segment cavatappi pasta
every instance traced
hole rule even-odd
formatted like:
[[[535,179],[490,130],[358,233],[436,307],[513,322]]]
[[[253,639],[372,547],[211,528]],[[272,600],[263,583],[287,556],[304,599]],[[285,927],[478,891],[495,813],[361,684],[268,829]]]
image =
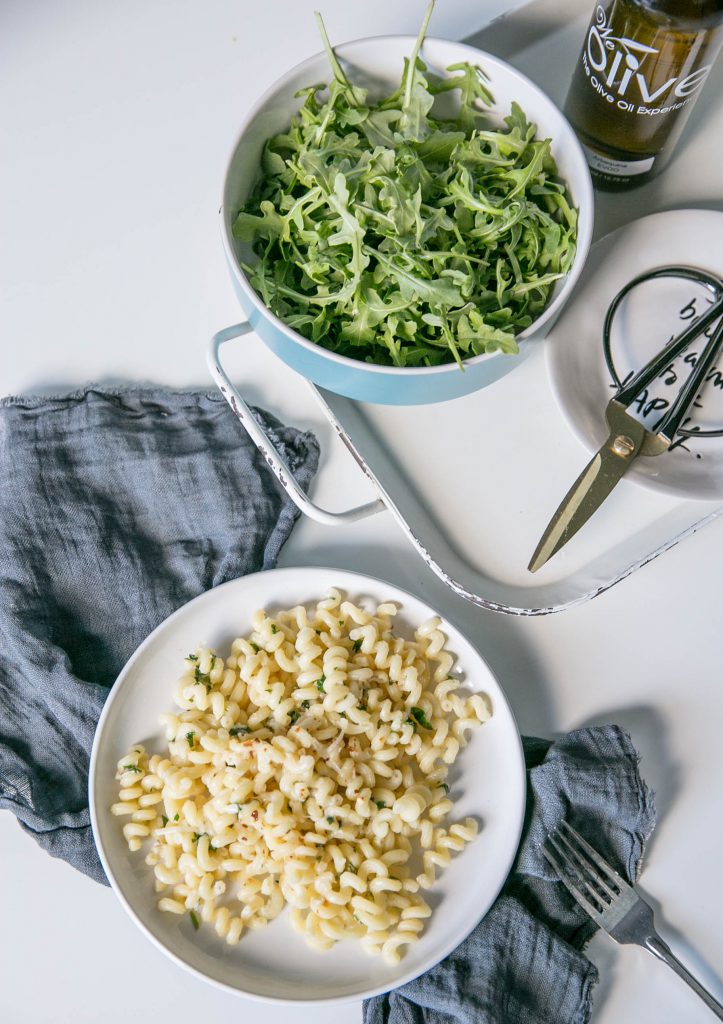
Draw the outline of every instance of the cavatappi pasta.
[[[190,915],[195,928],[207,921],[230,945],[238,942],[244,930],[263,927],[289,903],[293,925],[313,948],[325,950],[342,938],[357,937],[367,951],[396,964],[403,948],[417,939],[432,911],[420,893],[433,885],[436,871],[477,834],[475,819],[446,825],[452,806],[445,779],[469,731],[491,715],[486,695],[458,695],[459,681],[450,675],[454,662],[436,618],[421,624],[410,641],[394,633],[395,604],[383,603],[370,613],[333,590],[311,610],[301,606],[271,614],[256,612],[250,636],[234,640],[226,660],[204,647],[189,655],[174,694],[179,711],[163,715],[169,749],[161,756],[136,745],[118,764],[119,798],[111,813],[129,818],[122,831],[132,852],[149,840],[146,862],[153,867],[161,911]]]

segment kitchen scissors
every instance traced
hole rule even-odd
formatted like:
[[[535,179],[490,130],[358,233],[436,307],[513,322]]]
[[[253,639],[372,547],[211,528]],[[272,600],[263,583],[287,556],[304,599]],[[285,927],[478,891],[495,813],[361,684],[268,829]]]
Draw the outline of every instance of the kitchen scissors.
[[[723,429],[707,430],[687,426],[687,416],[716,360],[723,341],[723,279],[707,271],[688,266],[669,265],[653,269],[634,278],[619,291],[608,308],[603,327],[603,349],[606,363],[618,392],[608,403],[605,414],[609,435],[572,486],[552,517],[529,563],[528,570],[534,573],[565,545],[597,510],[639,456],[656,456],[668,451],[677,437],[723,437]],[[613,322],[623,300],[633,289],[650,280],[665,277],[683,278],[705,286],[713,296],[712,304],[627,381],[621,381],[613,361],[610,338]],[[697,338],[706,331],[718,318],[722,318],[711,333],[702,351],[676,397],[656,425],[655,432],[650,431],[627,410],[657,376]]]

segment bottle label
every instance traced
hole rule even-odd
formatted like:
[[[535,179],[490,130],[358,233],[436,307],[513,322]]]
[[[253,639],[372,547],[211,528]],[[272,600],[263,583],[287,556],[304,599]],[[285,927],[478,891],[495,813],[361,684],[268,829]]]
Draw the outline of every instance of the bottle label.
[[[630,177],[646,173],[653,167],[656,157],[651,157],[630,161],[617,160],[603,155],[587,146],[582,145],[588,164],[591,169],[613,177]]]
[[[663,66],[658,64],[660,49],[624,35],[617,35],[603,6],[597,4],[582,53],[582,66],[592,88],[610,105],[625,113],[654,118],[680,109],[690,103],[709,73],[711,65],[701,66],[690,72],[683,63],[679,73],[669,71],[661,77],[660,70]]]

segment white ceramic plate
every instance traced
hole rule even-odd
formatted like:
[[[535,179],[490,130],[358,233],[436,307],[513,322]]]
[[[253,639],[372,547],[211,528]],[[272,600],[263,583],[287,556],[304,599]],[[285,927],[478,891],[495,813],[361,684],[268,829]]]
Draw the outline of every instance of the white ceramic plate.
[[[386,583],[355,573],[319,568],[275,569],[238,579],[207,592],[174,613],[152,633],[129,660],[110,693],[98,725],[91,758],[89,787],[91,820],[100,856],[109,880],[127,911],[146,935],[177,963],[204,979],[233,992],[267,1001],[312,1003],[364,998],[397,986],[424,972],[458,945],[490,907],[508,873],[519,842],[525,802],[524,764],[518,730],[502,690],[479,654],[451,623],[442,624],[467,687],[491,696],[493,717],[473,733],[449,775],[455,807],[450,818],[477,817],[481,834],[441,874],[431,893],[433,914],[422,937],[395,968],[365,954],[357,942],[344,941],[325,954],[312,951],[290,925],[286,910],[264,930],[245,933],[237,947],[229,947],[204,925],[195,933],[187,914],[181,917],[157,911],[152,874],[141,853],[130,854],[121,833],[122,820],[112,816],[108,808],[117,799],[116,764],[133,743],[143,743],[148,750],[161,749],[164,739],[157,722],[160,713],[173,707],[173,688],[186,653],[203,641],[223,653],[233,638],[249,630],[254,610],[314,603],[335,585],[356,602],[392,600],[400,605],[399,629],[419,624],[435,612],[420,600]]]
[[[723,213],[713,210],[672,210],[644,217],[611,233],[592,247],[575,295],[547,340],[547,365],[556,398],[573,431],[590,452],[596,451],[607,437],[604,409],[615,390],[603,356],[602,327],[608,306],[620,288],[640,273],[668,264],[689,265],[723,276]],[[622,303],[612,331],[612,349],[620,378],[641,366],[687,325],[693,302],[696,316],[704,307],[708,293],[704,287],[684,280],[666,278],[640,285]],[[723,438],[691,440],[657,457],[639,457],[625,477],[654,489],[686,498],[715,499],[723,497]],[[682,356],[651,387],[641,410],[630,409],[651,430],[663,407],[674,398],[691,367]],[[694,422],[704,429],[723,428],[723,355],[702,392]],[[701,343],[694,341],[687,353],[700,352]]]

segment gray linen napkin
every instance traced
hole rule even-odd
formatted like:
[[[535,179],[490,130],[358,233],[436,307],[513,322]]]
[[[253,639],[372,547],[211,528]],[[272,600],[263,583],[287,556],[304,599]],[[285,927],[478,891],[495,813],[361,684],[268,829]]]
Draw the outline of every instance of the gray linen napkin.
[[[99,881],[105,881],[90,829],[86,790],[88,763],[95,727],[109,688],[133,650],[169,613],[205,590],[244,574],[272,567],[298,513],[294,504],[279,491],[264,461],[220,394],[173,392],[167,390],[90,388],[62,398],[8,398],[0,401],[0,808],[10,809],[44,848]],[[318,464],[318,445],[313,435],[285,427],[267,414],[260,414],[302,488],[309,485]]]
[[[528,800],[522,842],[510,876],[494,906],[466,940],[438,966],[408,984],[364,1003],[364,1024],[583,1024],[590,1019],[592,989],[597,979],[597,970],[580,951],[596,928],[563,887],[540,852],[546,834],[565,817],[629,880],[635,880],[646,841],[655,823],[653,796],[639,776],[638,759],[629,736],[615,725],[573,731],[554,742],[524,737],[528,784]]]

